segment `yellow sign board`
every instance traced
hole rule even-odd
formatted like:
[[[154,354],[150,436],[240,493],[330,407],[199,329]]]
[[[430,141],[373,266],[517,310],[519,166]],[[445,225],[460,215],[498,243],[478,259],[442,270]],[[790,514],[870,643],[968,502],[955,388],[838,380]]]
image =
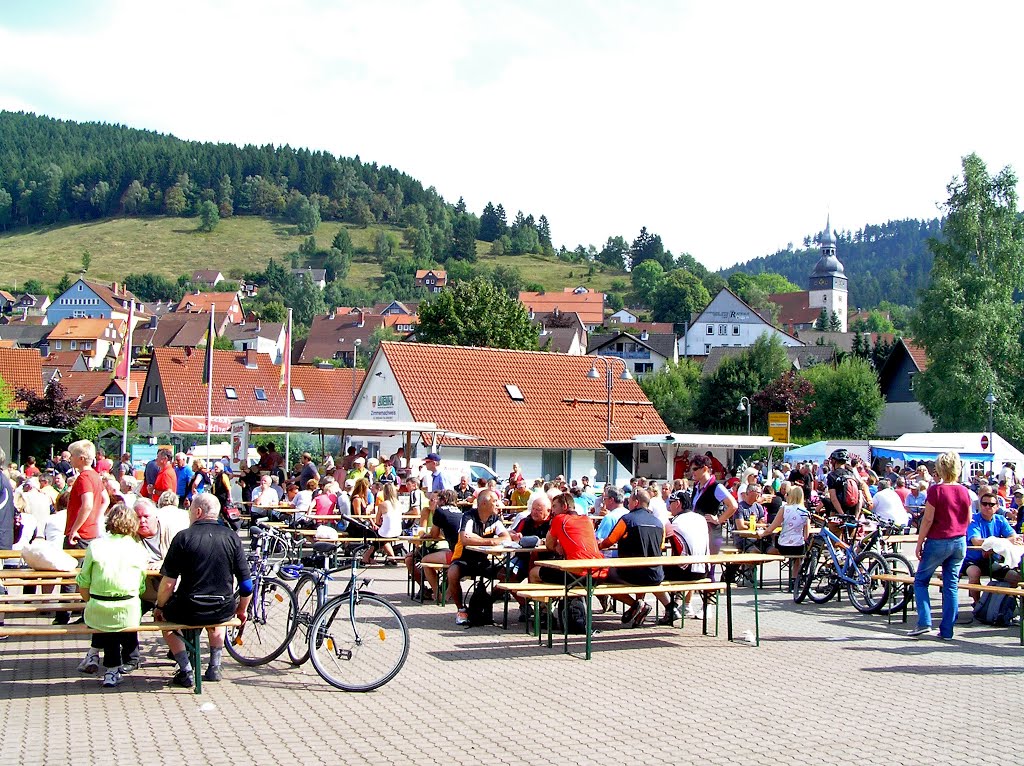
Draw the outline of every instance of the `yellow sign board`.
[[[772,412],[768,414],[768,434],[775,442],[786,443],[790,441],[790,412]]]

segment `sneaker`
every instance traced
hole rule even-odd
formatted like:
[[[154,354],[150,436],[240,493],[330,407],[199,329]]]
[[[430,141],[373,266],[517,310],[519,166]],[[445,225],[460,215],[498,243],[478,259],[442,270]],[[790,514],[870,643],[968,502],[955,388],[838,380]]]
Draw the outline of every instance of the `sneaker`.
[[[58,613],[52,623],[54,625],[68,625],[70,621],[70,613]]]
[[[82,661],[77,665],[77,671],[84,674],[91,675],[96,674],[99,669],[99,653],[97,652],[90,651]]]
[[[102,687],[111,688],[118,686],[122,681],[122,677],[119,669],[108,669],[104,674],[102,680]]]
[[[685,618],[692,620],[700,620],[702,616],[700,612],[692,608],[688,608],[685,613]]]
[[[631,623],[635,618],[643,603],[644,602],[638,601],[624,611],[620,621],[624,624]]]
[[[120,667],[120,672],[123,674],[127,674],[138,670],[141,665],[141,660],[139,656],[131,656],[128,662],[124,664]]]
[[[171,685],[192,689],[195,684],[194,673],[185,671],[179,669],[170,680]]]
[[[211,666],[208,667],[203,676],[203,681],[214,682],[222,680],[222,670],[220,666]]]
[[[911,638],[917,638],[930,635],[934,632],[931,626],[925,626],[923,627],[918,627],[913,630],[909,631],[906,635]]]
[[[456,621],[456,625],[467,625],[469,621],[468,617],[468,613],[466,609],[461,609],[457,611]]]
[[[632,622],[632,627],[638,627],[642,626],[652,608],[650,605],[644,602],[641,606]]]

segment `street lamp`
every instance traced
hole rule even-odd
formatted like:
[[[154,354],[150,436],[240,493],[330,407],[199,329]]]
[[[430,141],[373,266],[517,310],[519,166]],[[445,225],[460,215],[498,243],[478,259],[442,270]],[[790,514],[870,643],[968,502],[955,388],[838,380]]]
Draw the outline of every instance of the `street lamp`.
[[[356,379],[357,359],[358,349],[361,345],[362,341],[358,338],[353,341],[353,358],[352,367],[353,371],[352,376],[352,404],[355,405],[356,389]]]
[[[994,452],[993,429],[993,421],[994,409],[997,399],[991,386],[985,398],[989,411],[989,419],[988,423],[989,439],[990,461],[990,471],[994,471]]]
[[[623,381],[632,379],[624,360],[616,357],[595,356],[594,360],[599,359],[605,364],[605,372],[607,399],[606,438],[606,442],[610,441],[612,418],[612,399],[613,381],[611,358],[623,364],[623,371],[618,377]],[[609,483],[612,477],[611,452],[606,452],[606,467],[605,484]],[[596,367],[596,360],[586,376],[590,380],[598,380],[601,376]]]
[[[750,405],[750,400],[747,396],[742,396],[737,407],[737,411],[742,412],[747,411],[748,427],[748,436],[751,436],[751,415],[752,413]]]

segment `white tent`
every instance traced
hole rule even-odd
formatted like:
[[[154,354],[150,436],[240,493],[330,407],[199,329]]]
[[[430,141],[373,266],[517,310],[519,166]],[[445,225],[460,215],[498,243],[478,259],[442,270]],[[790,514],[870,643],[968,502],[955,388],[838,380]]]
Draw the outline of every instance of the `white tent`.
[[[1024,455],[997,433],[993,433],[990,444],[988,432],[939,433],[923,432],[919,433],[907,433],[892,441],[871,441],[872,452],[876,456],[886,456],[904,460],[932,460],[942,452],[953,450],[959,453],[963,461],[988,464],[992,464],[994,470],[998,470],[1006,462],[1014,464],[1020,472],[1024,467]]]

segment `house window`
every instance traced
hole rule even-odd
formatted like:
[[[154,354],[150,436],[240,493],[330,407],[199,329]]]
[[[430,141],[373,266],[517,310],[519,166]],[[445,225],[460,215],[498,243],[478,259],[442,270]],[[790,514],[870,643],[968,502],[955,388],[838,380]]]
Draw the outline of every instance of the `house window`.
[[[733,325],[732,328],[732,335],[737,337],[740,333],[740,326],[738,325]]]
[[[77,341],[72,340],[71,342],[70,340],[70,349],[73,350],[77,350],[78,346],[78,345]]]
[[[710,354],[711,346],[711,344],[705,344],[704,347],[704,354],[706,355]]]
[[[300,402],[304,402],[305,398],[304,393],[302,389],[293,387],[292,390],[292,394],[295,401]]]
[[[565,474],[566,454],[565,450],[541,450],[541,475],[547,480],[554,479],[556,476]]]
[[[267,401],[267,396],[266,392],[264,388],[256,387],[254,391],[255,398],[259,401]]]
[[[914,379],[917,373],[909,373],[908,378],[908,387],[909,391],[914,391]]]
[[[472,448],[467,448],[465,451],[465,461],[481,463],[491,468],[494,467],[494,449]],[[474,475],[469,477],[471,483],[475,483],[476,479],[480,477]]]
[[[81,345],[81,349],[84,350],[91,350],[93,346],[92,342],[90,341],[84,341]]]
[[[124,396],[120,394],[107,394],[105,397],[105,407],[109,409],[120,408],[124,408]]]
[[[238,398],[237,392],[234,387],[225,387],[225,397],[228,399],[234,400]]]
[[[78,291],[82,291],[83,290],[83,286],[80,282],[78,285]]]
[[[158,403],[161,399],[160,397],[161,393],[159,384],[154,387],[154,400],[153,398],[154,403]]]
[[[72,318],[87,318],[86,312],[82,310],[74,310],[72,313]]]
[[[151,399],[151,388],[147,387],[145,389],[145,403],[150,403]]]
[[[524,397],[520,389],[516,385],[510,384],[506,384],[505,387],[508,394],[513,401],[524,401]]]
[[[718,326],[718,335],[723,336],[727,335],[727,326],[723,324]]]
[[[713,335],[714,333],[714,329],[713,325],[709,324],[706,329],[706,334],[709,335]]]
[[[653,363],[634,363],[634,373],[638,376],[642,376],[648,374],[652,372],[654,367]]]
[[[55,342],[55,349],[59,351],[62,350],[62,341],[58,340],[56,341]]]

